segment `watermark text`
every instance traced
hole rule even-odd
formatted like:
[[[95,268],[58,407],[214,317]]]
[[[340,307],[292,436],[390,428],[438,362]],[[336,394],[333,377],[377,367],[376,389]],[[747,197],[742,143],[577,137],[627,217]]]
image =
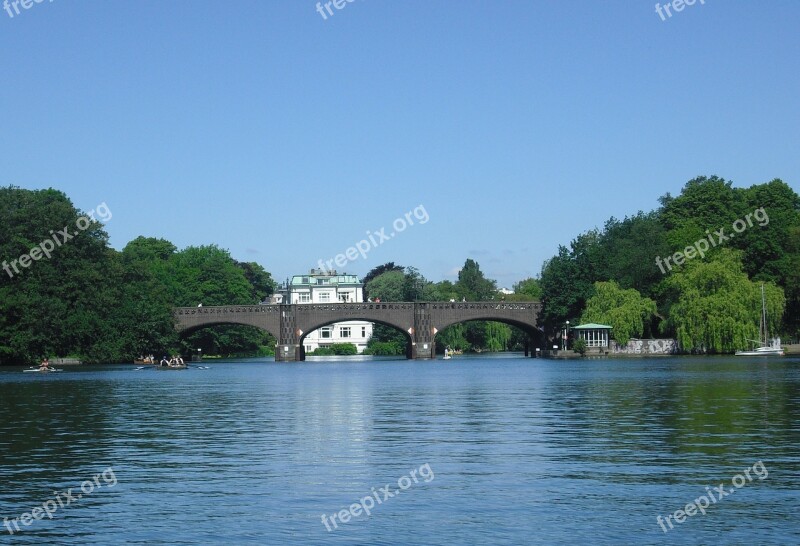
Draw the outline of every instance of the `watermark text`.
[[[392,490],[391,485],[387,484],[376,491],[375,487],[371,488],[371,494],[364,497],[357,502],[331,515],[322,514],[321,519],[328,532],[338,529],[337,517],[342,524],[347,523],[353,518],[359,517],[363,514],[370,516],[376,502],[379,505],[391,498],[399,495],[401,491],[407,490],[413,484],[418,484],[421,477],[425,483],[429,483],[435,476],[428,462],[416,469],[411,470],[408,475],[404,476],[397,480],[398,489]]]

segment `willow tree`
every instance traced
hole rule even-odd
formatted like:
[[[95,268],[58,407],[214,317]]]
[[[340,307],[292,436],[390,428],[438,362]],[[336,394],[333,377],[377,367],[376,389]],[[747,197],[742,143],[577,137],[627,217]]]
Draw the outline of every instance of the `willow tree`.
[[[670,309],[668,320],[662,326],[673,329],[682,348],[686,350],[703,350],[716,353],[727,353],[750,347],[753,340],[758,340],[761,311],[761,282],[751,281],[743,269],[740,250],[722,249],[712,261],[692,260],[671,274],[665,282],[667,288],[675,292],[677,299]],[[785,298],[783,289],[770,282],[764,282],[764,287],[769,331],[775,333],[780,326],[785,307]]]
[[[631,337],[642,337],[645,330],[645,326],[657,312],[656,303],[651,299],[644,297],[635,289],[623,289],[614,281],[594,282],[595,294],[587,300],[587,305],[581,317],[581,323],[600,323],[612,326],[614,338],[622,345],[626,345]]]

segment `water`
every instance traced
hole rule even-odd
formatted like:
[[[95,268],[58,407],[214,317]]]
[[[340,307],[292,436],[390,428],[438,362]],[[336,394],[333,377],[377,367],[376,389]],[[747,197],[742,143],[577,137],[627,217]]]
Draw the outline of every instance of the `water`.
[[[677,358],[564,361],[526,359],[518,357],[458,357],[450,361],[352,360],[278,364],[265,359],[231,363],[205,362],[211,369],[179,372],[134,371],[132,366],[67,368],[62,374],[22,374],[20,369],[0,369],[0,517],[16,518],[58,496],[65,505],[13,535],[0,526],[0,543],[15,544],[519,544],[800,544],[800,424],[800,360],[794,359]],[[732,479],[748,468],[751,480],[724,498],[664,533],[655,517],[671,515],[722,482],[730,490]],[[320,516],[332,516],[374,493],[382,502],[344,523],[339,515],[328,531]],[[378,489],[398,490],[398,480],[407,489],[387,500]],[[82,484],[89,493],[66,505],[66,491],[78,495]],[[762,480],[752,467],[760,461],[768,474]]]

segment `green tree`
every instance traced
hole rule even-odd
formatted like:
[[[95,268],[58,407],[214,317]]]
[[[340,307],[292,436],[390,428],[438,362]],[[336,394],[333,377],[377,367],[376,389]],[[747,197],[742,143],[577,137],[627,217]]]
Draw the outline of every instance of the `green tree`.
[[[405,274],[401,271],[396,270],[392,270],[381,274],[369,281],[366,287],[372,299],[378,298],[382,301],[386,302],[399,301],[404,301],[405,296],[406,284]]]
[[[447,346],[454,350],[469,351],[472,347],[466,337],[466,323],[459,323],[450,326],[437,333],[435,340],[437,347],[437,352],[442,353]]]
[[[655,256],[665,256],[671,254],[666,238],[666,231],[657,212],[644,213],[640,211],[638,214],[620,221],[612,217],[605,225],[600,240],[600,266],[592,279],[595,282],[614,278],[622,288],[633,288],[647,295],[652,295],[652,289],[662,280],[663,275],[655,263]]]
[[[403,266],[397,265],[393,262],[389,262],[375,267],[369,271],[362,281],[364,286],[363,293],[363,297],[365,302],[376,297],[369,293],[369,287],[370,281],[386,272],[397,271],[403,272],[404,270]]]
[[[508,325],[500,322],[492,321],[486,321],[484,325],[486,332],[485,350],[492,352],[499,352],[509,350],[509,343],[511,339],[511,327]]]
[[[682,250],[688,245],[707,236],[706,230],[715,230],[723,227],[729,228],[732,222],[744,213],[744,190],[733,188],[732,183],[716,176],[708,177],[701,176],[687,182],[678,197],[673,198],[668,194],[660,199],[662,206],[660,210],[661,221],[667,231],[666,238],[669,246],[675,250]]]
[[[681,346],[686,350],[704,350],[717,353],[727,353],[750,347],[750,340],[758,340],[761,309],[760,283],[749,280],[741,264],[741,252],[729,249],[723,249],[710,261],[693,260],[671,275],[666,282],[668,288],[677,295],[676,302],[671,306],[669,319],[664,326],[674,331]],[[775,333],[780,325],[785,306],[785,296],[782,288],[768,282],[764,284],[769,330]]]
[[[610,325],[615,339],[622,345],[627,344],[630,338],[641,338],[644,334],[648,324],[657,311],[655,302],[648,298],[644,298],[636,289],[623,289],[615,281],[595,282],[595,294],[588,299],[586,308],[581,317],[581,324],[598,323]]]
[[[580,354],[583,357],[586,353],[587,349],[587,345],[586,341],[582,338],[576,338],[573,343],[573,351]]]
[[[456,289],[460,295],[470,301],[483,301],[490,300],[497,293],[496,282],[497,281],[486,279],[477,262],[471,259],[467,259],[463,267],[458,274],[458,280],[456,284]]]
[[[542,296],[542,289],[539,280],[535,278],[528,278],[515,283],[512,288],[514,292],[514,294],[507,296],[507,299],[514,299],[520,301],[539,301]],[[508,296],[516,296],[513,298]]]
[[[253,303],[261,302],[274,293],[276,285],[270,273],[265,270],[260,264],[253,262],[238,262],[234,261],[235,265],[240,268],[251,287],[251,296]]]
[[[542,290],[542,310],[540,314],[541,321],[546,329],[552,333],[559,329],[564,322],[579,317],[586,301],[593,293],[593,285],[589,280],[593,275],[588,271],[583,270],[584,265],[576,258],[575,251],[571,252],[565,247],[559,246],[558,255],[547,261],[543,265],[540,283]]]
[[[117,349],[117,329],[111,319],[119,300],[119,267],[112,250],[108,248],[108,237],[101,224],[87,220],[86,215],[75,207],[63,192],[52,189],[31,191],[13,187],[0,188],[0,256],[8,260],[0,274],[0,361],[29,363],[44,356],[82,356],[88,360],[114,354]],[[28,262],[20,256],[34,256],[33,248],[40,259]],[[43,253],[40,244],[51,246],[47,256]]]

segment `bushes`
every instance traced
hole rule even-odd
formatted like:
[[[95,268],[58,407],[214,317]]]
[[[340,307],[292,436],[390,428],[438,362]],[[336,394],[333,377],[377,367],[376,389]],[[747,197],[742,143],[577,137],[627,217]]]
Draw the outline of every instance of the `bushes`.
[[[386,342],[381,342],[378,341],[369,343],[367,348],[364,352],[364,354],[380,356],[391,356],[406,355],[406,349],[405,345],[394,341]]]
[[[586,353],[587,348],[587,344],[584,339],[580,337],[573,342],[573,351],[580,354],[583,357]]]
[[[351,343],[335,343],[328,347],[320,347],[308,354],[315,356],[331,356],[354,355],[358,354],[357,347]]]

